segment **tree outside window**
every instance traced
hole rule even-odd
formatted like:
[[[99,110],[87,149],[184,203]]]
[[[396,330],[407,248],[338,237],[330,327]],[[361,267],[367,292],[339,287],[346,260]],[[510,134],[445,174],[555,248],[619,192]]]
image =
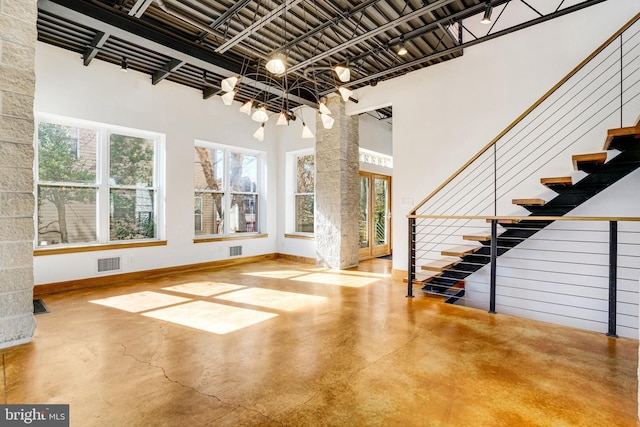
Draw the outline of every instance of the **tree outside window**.
[[[295,232],[310,233],[314,233],[314,190],[315,168],[315,158],[313,154],[296,156],[296,167],[295,174],[296,184],[294,197],[295,199]]]
[[[196,236],[209,235],[226,235],[235,233],[254,232],[259,232],[258,215],[259,199],[258,186],[259,156],[252,153],[241,152],[229,147],[213,147],[208,145],[195,145],[194,188],[194,231]]]
[[[155,159],[157,147],[157,140],[117,133],[110,133],[108,128],[88,128],[64,125],[42,120],[38,125],[37,146],[38,169],[37,174],[37,195],[38,245],[105,243],[111,241],[156,238],[156,204],[157,195]],[[108,155],[103,155],[100,141],[108,140]],[[98,170],[104,171],[102,182],[98,178]]]

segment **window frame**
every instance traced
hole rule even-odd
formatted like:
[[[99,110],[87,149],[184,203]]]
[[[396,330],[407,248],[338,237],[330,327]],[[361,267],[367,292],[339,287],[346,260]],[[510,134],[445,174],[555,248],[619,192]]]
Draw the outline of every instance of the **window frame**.
[[[266,152],[247,148],[222,144],[200,140],[194,140],[194,156],[196,147],[201,147],[211,150],[217,150],[222,151],[222,190],[217,190],[197,188],[195,181],[195,168],[196,164],[194,161],[194,178],[193,182],[194,200],[194,215],[195,213],[195,200],[202,193],[221,194],[223,230],[219,233],[196,234],[195,227],[195,215],[192,229],[194,233],[194,241],[208,241],[212,239],[224,239],[261,236],[267,228],[265,212],[267,208],[265,195]],[[256,174],[255,191],[232,191],[230,173],[231,153],[254,156],[256,160]],[[251,231],[231,231],[231,220],[232,198],[235,195],[243,196],[248,195],[255,197],[255,222],[258,226]],[[207,220],[203,212],[201,225]]]
[[[286,200],[286,218],[285,235],[295,237],[315,237],[315,206],[316,154],[314,148],[305,149],[290,151],[286,153],[286,172],[287,176],[285,190],[287,195]],[[297,196],[312,195],[314,203],[314,210],[313,214],[314,220],[314,231],[308,232],[297,231],[297,207],[296,202]],[[297,178],[297,172],[298,158],[312,155],[314,158],[314,168],[313,172],[314,188],[313,193],[301,193],[297,192],[298,187]]]
[[[36,112],[35,117],[34,148],[34,194],[36,202],[36,214],[34,224],[35,231],[34,248],[51,252],[55,249],[65,250],[69,248],[94,248],[98,246],[111,247],[121,245],[135,245],[156,244],[164,239],[165,233],[164,211],[165,171],[164,162],[166,139],[165,135],[160,133],[45,113]],[[95,188],[95,217],[96,237],[95,241],[60,243],[54,245],[42,244],[39,238],[38,201],[39,188],[43,186],[62,186],[72,188]],[[96,131],[95,164],[95,182],[89,184],[67,183],[61,183],[48,181],[41,181],[39,175],[40,166],[39,161],[39,131],[41,123],[49,123],[55,125]],[[110,226],[112,207],[110,203],[110,195],[111,189],[142,190],[153,190],[153,209],[154,236],[147,238],[112,240]],[[109,153],[112,134],[123,135],[128,137],[141,138],[153,141],[153,171],[152,175],[153,185],[145,187],[135,185],[131,186],[111,185],[110,180],[110,158]],[[77,141],[77,148],[79,152],[79,141]]]

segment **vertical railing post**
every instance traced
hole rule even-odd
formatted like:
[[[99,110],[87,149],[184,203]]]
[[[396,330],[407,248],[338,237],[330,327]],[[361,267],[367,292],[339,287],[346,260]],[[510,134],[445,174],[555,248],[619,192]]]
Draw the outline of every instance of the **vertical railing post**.
[[[624,89],[623,86],[623,35],[624,33],[619,35],[620,41],[620,128],[624,127],[623,126],[623,105],[624,107],[623,98]]]
[[[496,283],[497,261],[497,229],[498,219],[491,219],[491,251],[490,255],[491,259],[490,272],[490,302],[489,313],[496,313],[495,307],[496,305]]]
[[[415,236],[415,218],[410,217],[408,220],[408,266],[407,289],[407,298],[413,298],[413,281],[415,277],[415,243],[416,245]]]
[[[617,240],[618,238],[617,233],[618,225],[617,221],[610,221],[609,226],[609,299],[608,322],[608,329],[607,336],[618,337],[616,332],[617,316]]]

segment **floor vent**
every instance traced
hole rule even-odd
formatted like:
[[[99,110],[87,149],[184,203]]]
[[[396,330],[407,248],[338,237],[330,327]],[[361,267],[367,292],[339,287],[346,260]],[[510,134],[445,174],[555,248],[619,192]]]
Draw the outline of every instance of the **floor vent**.
[[[33,302],[33,314],[37,314],[48,313],[49,311],[44,302],[42,299],[34,299]]]
[[[116,271],[120,270],[120,257],[114,257],[110,258],[97,259],[97,271],[100,272]]]
[[[230,246],[229,249],[229,256],[238,256],[242,255],[242,246]]]

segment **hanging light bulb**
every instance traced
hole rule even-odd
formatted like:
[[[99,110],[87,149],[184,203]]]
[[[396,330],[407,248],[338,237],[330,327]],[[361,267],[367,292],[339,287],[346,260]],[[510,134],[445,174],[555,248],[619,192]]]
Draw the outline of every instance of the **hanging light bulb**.
[[[262,107],[257,108],[251,116],[251,119],[257,122],[262,123],[267,122],[268,120],[268,115],[265,106],[260,106]]]
[[[480,22],[483,24],[489,24],[492,22],[491,18],[492,8],[491,3],[492,2],[488,1],[486,3],[484,15]]]
[[[265,68],[271,73],[277,76],[284,74],[286,70],[286,66],[285,64],[286,60],[284,56],[280,54],[275,54],[277,55],[272,56],[270,60],[265,64]]]
[[[333,125],[335,120],[330,116],[327,114],[322,113],[320,114],[324,129],[332,129]]]
[[[239,111],[248,115],[252,115],[251,114],[253,103],[251,100],[247,100],[240,108]]]
[[[221,95],[221,96],[223,103],[228,106],[231,105],[234,99],[236,93],[235,91],[231,91]]]
[[[289,124],[289,120],[287,116],[286,112],[282,111],[279,115],[276,125],[280,125],[280,126]]]
[[[239,80],[239,78],[235,76],[234,76],[223,79],[221,82],[221,89],[225,92],[229,92],[234,91],[236,85]]]
[[[314,136],[313,134],[307,125],[303,122],[302,138],[305,139],[314,138]]]
[[[123,72],[127,72],[128,70],[128,65],[126,57],[123,57],[121,61],[121,71]]]
[[[332,114],[330,110],[326,105],[326,101],[325,100],[321,100],[319,104],[319,109],[320,113],[329,115]]]
[[[334,66],[334,71],[338,77],[338,79],[342,82],[346,82],[350,81],[350,69],[347,67],[339,65],[338,64],[335,68]]]
[[[343,87],[339,87],[338,90],[344,102],[347,102],[353,93],[354,92],[347,88],[342,86]]]
[[[407,48],[404,43],[404,37],[403,35],[400,39],[400,46],[398,49],[398,55],[403,56],[405,55],[410,52],[407,49]]]
[[[254,132],[253,137],[259,141],[261,142],[264,141],[264,131],[265,125],[263,122],[260,127]]]

